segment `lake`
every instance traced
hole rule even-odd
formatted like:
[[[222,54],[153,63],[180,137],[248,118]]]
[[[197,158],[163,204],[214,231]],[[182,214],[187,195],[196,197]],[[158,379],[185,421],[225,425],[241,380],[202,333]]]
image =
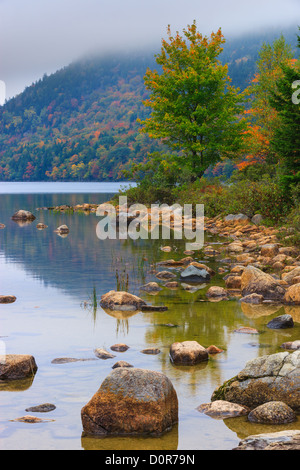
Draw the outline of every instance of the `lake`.
[[[108,201],[119,189],[120,183],[0,183],[0,223],[7,225],[0,233],[0,258],[1,294],[17,296],[16,303],[0,306],[0,337],[7,354],[32,354],[35,358],[39,370],[32,381],[0,386],[0,450],[7,450],[97,450],[147,449],[152,450],[229,450],[237,446],[240,440],[251,434],[286,429],[300,429],[299,420],[286,426],[263,426],[248,422],[245,417],[216,420],[196,411],[199,405],[210,402],[212,392],[226,380],[236,375],[251,358],[282,351],[279,346],[284,342],[299,339],[299,324],[291,330],[269,330],[265,324],[273,317],[284,313],[283,309],[252,309],[250,305],[242,307],[238,300],[207,302],[205,293],[210,284],[202,284],[191,290],[182,287],[172,290],[164,287],[156,296],[140,291],[140,286],[151,281],[158,281],[153,270],[159,260],[184,258],[185,244],[180,240],[100,240],[95,233],[99,219],[95,214],[60,212],[36,209],[66,204],[71,205],[86,203],[98,204]],[[179,424],[169,432],[158,438],[147,437],[95,438],[83,436],[80,410],[92,397],[117,360],[125,360],[136,367],[160,371],[168,376],[176,389],[179,401]],[[102,294],[128,283],[129,292],[140,296],[149,303],[168,306],[168,311],[109,314],[100,307],[94,308],[92,303],[93,293],[99,301]],[[174,341],[196,340],[205,347],[214,344],[225,352],[210,357],[208,361],[192,367],[174,366],[170,361],[169,348]],[[32,424],[12,421],[27,414],[26,408],[48,402],[57,406],[53,412],[34,415],[50,421]],[[94,348],[110,349],[114,343],[126,343],[130,348],[124,353],[115,352],[115,358],[106,360],[95,359]],[[19,208],[35,213],[36,219],[32,224],[18,224],[10,219]],[[221,261],[213,257],[205,257],[200,251],[195,253],[194,259],[207,264],[216,270]],[[243,326],[255,327],[260,334],[252,335],[238,334],[234,330]],[[53,359],[67,357],[92,360],[61,364],[52,363]],[[66,224],[71,231],[63,238],[53,231],[61,224]],[[219,245],[225,241],[207,232],[206,243]],[[160,349],[160,355],[146,355],[140,351],[150,346]],[[223,275],[215,274],[212,285],[224,285]],[[162,245],[172,245],[172,253],[161,252]],[[44,230],[37,230],[36,226],[39,221],[49,226]]]

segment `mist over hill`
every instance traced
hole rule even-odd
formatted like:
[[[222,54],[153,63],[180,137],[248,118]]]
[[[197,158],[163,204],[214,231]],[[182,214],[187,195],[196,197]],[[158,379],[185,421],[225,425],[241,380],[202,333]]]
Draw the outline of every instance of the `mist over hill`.
[[[143,53],[128,53],[100,56],[96,55],[79,60],[48,76],[46,75],[0,107],[0,181],[114,181],[124,178],[122,171],[130,166],[132,162],[140,162],[146,159],[148,153],[163,148],[160,143],[140,133],[137,118],[143,119],[149,115],[149,110],[142,105],[148,94],[143,81],[147,67],[157,68],[154,55],[159,51],[147,51]],[[270,42],[279,37],[280,32],[274,31],[263,34],[244,36],[227,40],[220,58],[223,63],[228,63],[229,73],[233,85],[243,89],[249,85],[255,73],[258,55],[263,42]],[[287,42],[295,49],[297,28],[283,32]]]

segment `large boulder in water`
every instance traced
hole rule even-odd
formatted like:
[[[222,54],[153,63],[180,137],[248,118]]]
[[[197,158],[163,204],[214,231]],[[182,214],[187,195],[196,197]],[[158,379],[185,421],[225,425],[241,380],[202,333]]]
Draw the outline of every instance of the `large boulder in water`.
[[[178,401],[176,392],[170,380],[163,373],[141,369],[120,367],[113,370],[106,378],[90,401],[82,408],[81,415],[84,432],[94,435],[159,435],[168,430],[178,421]]]
[[[105,308],[112,310],[125,310],[132,311],[141,309],[142,306],[146,305],[145,301],[138,297],[125,291],[115,291],[113,290],[101,296],[100,307]]]
[[[285,294],[285,290],[278,280],[275,279],[270,275],[253,266],[247,266],[244,270],[241,276],[241,287],[242,295],[245,296],[254,293],[262,295],[265,300],[283,300]]]
[[[300,351],[298,350],[292,353],[285,352],[264,356],[248,361],[244,369],[235,377],[224,383],[221,387],[214,391],[211,399],[213,401],[222,399],[234,403],[253,409],[262,404],[272,401],[282,401],[296,411],[300,412]]]
[[[183,342],[176,342],[171,345],[170,350],[170,358],[174,364],[187,365],[194,365],[204,361],[208,361],[208,354],[207,350],[196,341],[185,341]]]

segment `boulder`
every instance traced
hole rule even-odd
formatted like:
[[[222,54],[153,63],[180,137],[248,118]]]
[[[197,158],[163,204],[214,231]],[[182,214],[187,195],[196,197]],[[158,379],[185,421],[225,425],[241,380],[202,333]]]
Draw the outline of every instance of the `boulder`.
[[[249,222],[249,217],[244,214],[228,214],[224,219],[225,222],[228,222],[245,224]]]
[[[300,450],[300,431],[296,430],[287,430],[278,432],[253,435],[249,436],[241,441],[240,442],[237,448],[232,449],[235,450]]]
[[[34,357],[30,355],[7,355],[3,356],[0,356],[0,381],[11,380],[16,380],[34,376],[37,370],[37,366]]]
[[[176,276],[175,274],[170,272],[171,271],[160,271],[162,272],[158,272],[156,275],[157,278],[163,280],[173,279],[177,277]]]
[[[128,350],[129,348],[129,346],[123,343],[117,343],[119,344],[115,344],[110,347],[111,350],[118,352],[124,352]]]
[[[266,244],[261,246],[261,255],[267,257],[273,258],[279,253],[279,249],[277,244]]]
[[[281,345],[281,349],[282,348],[289,350],[296,350],[300,349],[300,340],[296,340],[294,341],[286,342]]]
[[[112,310],[126,310],[131,311],[140,310],[143,305],[147,305],[145,301],[138,297],[125,291],[115,291],[113,290],[101,296],[100,305],[101,307],[106,308]]]
[[[300,388],[300,351],[295,351],[291,353],[283,352],[259,357],[251,360],[246,363],[245,368],[234,377],[226,382],[219,388],[215,390],[212,396],[212,401],[221,399],[249,407],[251,410],[264,403],[272,401],[282,401],[292,408],[296,412],[300,412],[300,402],[299,398]]]
[[[281,329],[292,328],[294,325],[293,317],[292,316],[288,314],[284,314],[277,317],[268,322],[267,327],[273,329]]]
[[[246,295],[246,296],[241,298],[240,301],[243,302],[247,303],[258,304],[262,303],[264,299],[262,295],[254,293],[252,294]]]
[[[233,275],[228,275],[230,276],[226,277],[225,282],[227,289],[240,290],[241,286],[241,276]]]
[[[297,416],[295,412],[288,405],[283,402],[279,401],[272,401],[263,404],[257,407],[250,412],[248,416],[248,419],[250,422],[266,424],[284,424],[292,422],[296,420]]]
[[[222,287],[218,286],[211,286],[206,293],[206,296],[210,299],[228,299],[228,294],[226,290]]]
[[[298,284],[294,284],[288,288],[285,294],[284,301],[287,303],[296,304],[300,304],[300,283],[296,283]]]
[[[289,284],[293,284],[293,279],[296,277],[300,276],[300,266],[296,266],[298,267],[295,267],[288,272],[282,274],[282,279],[288,283]]]
[[[211,276],[210,276],[209,272],[205,269],[200,269],[192,265],[189,265],[185,270],[180,273],[180,277],[182,281],[189,282],[207,282],[209,281]]]
[[[252,217],[251,222],[256,225],[260,225],[262,222],[263,218],[261,214],[256,214]]]
[[[163,373],[135,368],[119,367],[111,372],[102,383],[99,389],[88,403],[81,409],[81,416],[84,433],[94,435],[159,435],[171,429],[178,421],[178,401],[176,392],[170,380]]]
[[[170,350],[170,356],[171,360],[174,364],[187,365],[194,365],[201,362],[208,360],[208,354],[207,350],[196,341],[186,341],[182,342],[176,342],[171,345]]]
[[[198,411],[216,419],[222,419],[222,420],[227,418],[241,416],[249,414],[249,409],[240,405],[229,402],[222,400],[217,400],[211,403],[207,403],[200,405],[197,409]]]
[[[263,296],[265,300],[282,300],[285,294],[285,290],[278,280],[274,279],[270,274],[265,273],[258,268],[251,266],[247,266],[244,270],[241,277],[241,287],[242,295],[245,296],[254,293],[258,294]]]
[[[36,218],[30,211],[22,210],[17,210],[19,211],[15,212],[11,218],[14,220],[21,221],[19,220],[26,221],[32,221],[36,219]]]

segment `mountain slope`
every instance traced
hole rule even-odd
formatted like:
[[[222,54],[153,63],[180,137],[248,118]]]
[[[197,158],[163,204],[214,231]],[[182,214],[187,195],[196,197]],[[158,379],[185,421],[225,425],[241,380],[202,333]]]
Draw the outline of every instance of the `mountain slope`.
[[[159,143],[139,133],[139,126],[136,121],[137,117],[144,119],[150,112],[141,103],[147,96],[143,81],[146,69],[156,67],[154,53],[147,52],[144,56],[131,54],[119,56],[94,57],[76,62],[42,79],[28,87],[21,94],[7,102],[0,110],[0,181],[10,180],[19,181],[57,180],[70,181],[101,181],[122,179],[122,170],[126,168],[134,161],[143,161],[149,153],[161,148]],[[233,84],[243,89],[249,84],[255,72],[255,64],[263,39],[272,41],[275,37],[273,33],[267,37],[260,36],[239,38],[227,42],[220,60],[229,64],[229,71]],[[288,39],[292,42],[295,35],[293,30]]]

